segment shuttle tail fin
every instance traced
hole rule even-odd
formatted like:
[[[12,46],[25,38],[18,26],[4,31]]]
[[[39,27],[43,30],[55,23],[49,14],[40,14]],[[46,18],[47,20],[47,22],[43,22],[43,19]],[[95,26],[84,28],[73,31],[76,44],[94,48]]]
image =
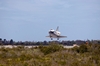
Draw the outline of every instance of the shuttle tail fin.
[[[59,29],[59,25],[56,30],[57,32]]]

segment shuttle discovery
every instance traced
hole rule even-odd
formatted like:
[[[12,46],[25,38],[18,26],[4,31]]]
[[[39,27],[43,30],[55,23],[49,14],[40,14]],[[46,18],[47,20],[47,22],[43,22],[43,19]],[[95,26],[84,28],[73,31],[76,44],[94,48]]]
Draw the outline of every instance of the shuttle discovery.
[[[58,41],[60,37],[61,38],[66,38],[68,36],[61,36],[61,34],[58,30],[59,28],[58,26],[56,30],[51,29],[50,31],[49,29],[49,36],[45,36],[48,37],[52,38],[50,39],[53,40],[53,38],[57,38]]]

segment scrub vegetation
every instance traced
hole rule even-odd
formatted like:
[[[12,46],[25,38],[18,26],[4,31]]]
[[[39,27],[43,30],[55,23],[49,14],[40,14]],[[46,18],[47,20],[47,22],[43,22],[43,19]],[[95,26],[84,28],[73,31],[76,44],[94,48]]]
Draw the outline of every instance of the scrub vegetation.
[[[61,44],[53,43],[51,43],[47,46],[41,45],[38,47],[26,48],[28,47],[20,46],[11,48],[7,48],[1,47],[0,50],[0,66],[99,66],[100,64],[100,44],[81,44],[80,47],[69,48],[68,50],[68,48],[64,48]]]

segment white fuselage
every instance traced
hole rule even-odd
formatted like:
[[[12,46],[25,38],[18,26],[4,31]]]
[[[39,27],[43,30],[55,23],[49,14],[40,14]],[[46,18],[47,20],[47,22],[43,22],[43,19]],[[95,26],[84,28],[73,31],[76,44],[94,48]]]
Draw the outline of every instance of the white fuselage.
[[[50,31],[49,29],[49,36],[45,36],[48,37],[50,37],[52,41],[54,39],[52,38],[57,38],[58,41],[60,37],[61,38],[66,38],[68,36],[63,36],[59,35],[62,34],[58,31],[59,29],[59,28],[58,26],[56,30],[51,29]]]
[[[56,38],[60,36],[60,32],[58,31],[52,30],[52,28],[49,32],[50,37],[52,38]]]

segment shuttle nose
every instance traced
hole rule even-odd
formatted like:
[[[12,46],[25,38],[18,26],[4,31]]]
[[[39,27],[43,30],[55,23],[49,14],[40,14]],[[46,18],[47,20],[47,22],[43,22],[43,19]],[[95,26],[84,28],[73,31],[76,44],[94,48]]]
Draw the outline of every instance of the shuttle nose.
[[[53,31],[49,31],[49,33],[55,33]]]

